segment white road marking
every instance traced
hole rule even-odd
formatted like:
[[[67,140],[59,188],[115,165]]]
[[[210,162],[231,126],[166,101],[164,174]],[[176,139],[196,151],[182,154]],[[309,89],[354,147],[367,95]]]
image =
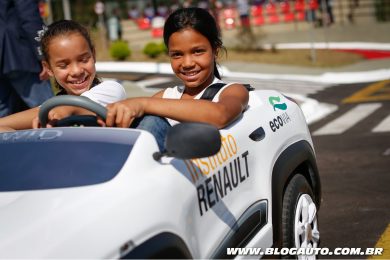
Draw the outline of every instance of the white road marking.
[[[377,126],[372,129],[372,132],[389,132],[390,130],[390,115],[388,115],[385,119],[380,122]]]
[[[298,81],[278,79],[266,79],[248,78],[228,77],[224,77],[224,81],[228,83],[231,82],[239,82],[249,84],[253,87],[257,89],[270,89],[277,90],[283,93],[294,93],[307,95],[316,93],[322,90],[332,86],[331,84],[322,83],[305,81]]]
[[[370,104],[361,104],[355,107],[347,112],[343,115],[330,122],[318,130],[313,133],[313,135],[331,135],[340,134],[344,132],[356,124],[360,121],[368,116],[382,106],[380,103],[372,103]]]
[[[138,81],[136,83],[137,85],[143,88],[152,87],[150,86],[158,87],[159,84],[163,84],[165,83],[172,82],[173,80],[172,78],[168,77],[156,77],[158,78],[154,78]]]

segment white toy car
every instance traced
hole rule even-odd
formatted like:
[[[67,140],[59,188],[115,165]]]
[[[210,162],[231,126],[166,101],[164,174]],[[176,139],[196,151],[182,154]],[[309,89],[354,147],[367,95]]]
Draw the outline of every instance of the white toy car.
[[[320,181],[311,137],[303,115],[298,105],[276,91],[259,90],[250,92],[249,107],[238,120],[225,129],[219,131],[209,125],[192,123],[180,124],[172,128],[167,137],[167,154],[159,153],[157,144],[152,135],[145,131],[130,129],[90,127],[63,127],[0,133],[0,258],[217,258],[236,257],[227,253],[227,248],[259,247],[263,248],[276,247],[315,248],[319,242],[317,215],[321,198]],[[91,107],[99,115],[104,112],[95,106]]]

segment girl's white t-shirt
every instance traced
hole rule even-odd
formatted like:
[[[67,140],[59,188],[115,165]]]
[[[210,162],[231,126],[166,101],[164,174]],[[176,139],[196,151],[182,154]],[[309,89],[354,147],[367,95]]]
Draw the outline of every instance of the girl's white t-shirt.
[[[185,88],[184,86],[176,86],[165,89],[162,98],[171,99],[181,99],[182,96],[184,92]],[[224,83],[223,81],[215,77],[212,83],[193,98],[196,99],[200,99],[206,89],[210,86],[216,83]],[[219,97],[223,90],[229,86],[237,83],[228,83],[220,89],[211,101],[213,102],[217,102],[219,101]],[[166,118],[167,120],[172,126],[179,123],[181,122],[168,118]]]
[[[98,103],[102,105],[103,106],[107,106],[108,104],[116,102],[125,99],[127,96],[125,91],[122,85],[119,83],[115,81],[104,81],[87,91],[81,94],[81,96],[85,96],[93,101]]]

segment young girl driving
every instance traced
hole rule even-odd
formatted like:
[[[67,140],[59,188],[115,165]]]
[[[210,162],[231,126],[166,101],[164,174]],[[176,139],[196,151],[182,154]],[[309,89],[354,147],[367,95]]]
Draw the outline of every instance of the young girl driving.
[[[119,83],[112,81],[101,82],[96,76],[95,61],[95,50],[87,30],[75,21],[63,20],[54,23],[49,26],[40,39],[43,56],[43,65],[48,71],[50,76],[54,77],[57,85],[60,91],[57,95],[62,95],[66,94],[71,95],[84,96],[104,106],[111,103],[124,99],[126,95],[125,91]],[[0,131],[26,129],[38,127],[38,117],[39,107],[35,107],[6,117],[0,118]],[[80,114],[93,114],[85,109],[69,106],[62,106],[54,108],[50,111],[48,116],[51,124],[58,120],[71,115]]]
[[[155,128],[164,128],[164,122],[158,118],[167,118],[169,125],[188,121],[209,123],[221,129],[239,117],[247,106],[249,98],[248,90],[241,84],[227,84],[221,88],[211,101],[200,99],[205,90],[211,85],[222,82],[217,67],[216,60],[220,51],[224,49],[218,27],[213,17],[206,10],[199,8],[185,8],[177,10],[168,17],[164,27],[164,42],[168,49],[172,69],[177,77],[183,82],[183,86],[177,86],[163,90],[150,97],[131,98],[107,105],[108,112],[106,122],[107,126],[129,127],[135,119],[143,117],[141,122],[136,122],[138,128],[149,130],[154,134],[161,150],[164,140],[164,134],[155,134]],[[143,115],[153,115],[159,117],[152,117]]]

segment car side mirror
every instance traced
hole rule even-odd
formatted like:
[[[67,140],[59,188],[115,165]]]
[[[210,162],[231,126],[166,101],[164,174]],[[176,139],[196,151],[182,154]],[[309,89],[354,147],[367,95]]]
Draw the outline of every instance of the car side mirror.
[[[217,154],[221,147],[221,137],[218,129],[210,124],[202,123],[196,123],[193,122],[189,123],[183,123],[175,125],[168,131],[167,137],[165,143],[165,151],[161,152],[157,152],[153,154],[154,160],[160,160],[162,156],[175,157],[181,159],[188,159],[208,157]]]

